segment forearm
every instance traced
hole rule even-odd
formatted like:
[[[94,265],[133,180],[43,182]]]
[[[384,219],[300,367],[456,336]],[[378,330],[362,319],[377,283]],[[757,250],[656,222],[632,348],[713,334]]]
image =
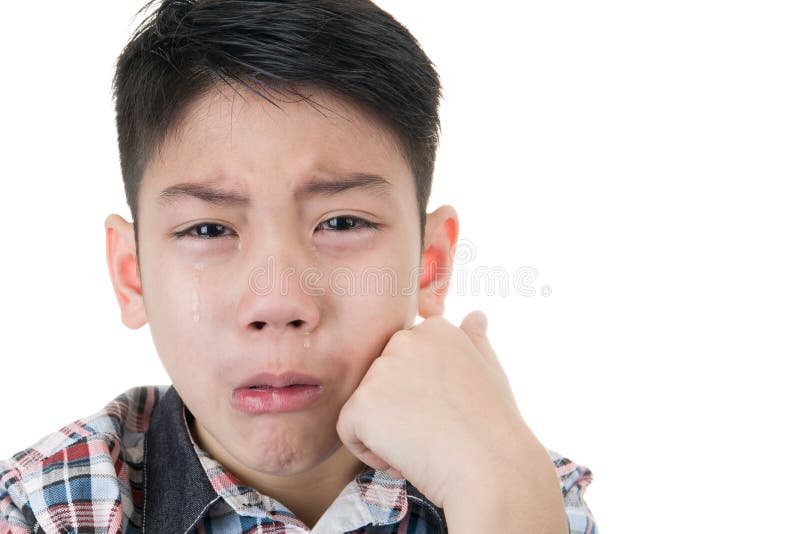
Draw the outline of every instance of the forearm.
[[[532,440],[520,443],[501,460],[496,460],[477,467],[443,503],[449,532],[453,534],[467,534],[481,532],[501,532],[505,534],[566,534],[568,528],[560,481],[548,453],[531,433]]]

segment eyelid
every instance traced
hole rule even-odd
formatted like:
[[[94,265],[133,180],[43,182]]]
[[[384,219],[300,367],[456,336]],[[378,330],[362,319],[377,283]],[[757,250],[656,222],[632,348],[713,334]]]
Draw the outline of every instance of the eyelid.
[[[381,225],[361,216],[345,214],[340,215],[336,215],[327,218],[322,221],[315,227],[315,231],[319,229],[325,232],[336,233],[345,233],[354,232],[360,229],[363,230],[370,229],[375,230]],[[353,219],[359,225],[351,229],[343,230],[337,230],[321,229],[322,225],[334,219]]]
[[[187,238],[201,240],[214,240],[227,237],[234,237],[238,235],[227,225],[222,223],[211,221],[201,221],[189,226],[182,230],[177,231],[172,234],[173,238],[178,239]],[[205,237],[191,234],[193,231],[203,226],[218,226],[222,227],[226,230],[230,231],[230,233],[215,237]]]

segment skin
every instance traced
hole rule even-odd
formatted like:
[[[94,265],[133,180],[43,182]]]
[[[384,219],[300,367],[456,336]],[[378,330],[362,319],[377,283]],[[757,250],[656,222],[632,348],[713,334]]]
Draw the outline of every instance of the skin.
[[[412,173],[391,132],[367,112],[335,95],[313,90],[313,99],[328,110],[323,115],[304,102],[282,103],[280,109],[244,90],[238,95],[221,86],[194,102],[146,168],[139,195],[139,255],[137,260],[132,224],[114,213],[106,219],[108,266],[125,325],[136,329],[148,323],[160,358],[175,387],[196,420],[190,429],[196,442],[242,482],[286,505],[310,528],[365,464],[405,477],[446,510],[449,524],[475,527],[474,510],[459,507],[466,487],[480,484],[511,489],[518,485],[517,496],[540,499],[547,514],[531,517],[508,512],[509,500],[500,499],[496,507],[524,531],[543,519],[563,531],[563,510],[558,482],[546,453],[522,420],[497,357],[489,347],[480,313],[470,314],[458,328],[441,318],[458,230],[457,213],[447,204],[428,214],[422,247]],[[277,414],[243,414],[229,404],[232,391],[259,372],[280,373],[289,370],[311,374],[324,386],[321,402],[299,411]],[[181,182],[208,183],[250,197],[249,207],[217,206],[189,196],[160,201],[160,192]],[[334,194],[298,197],[295,193],[311,179],[328,180],[352,173],[379,175],[390,184],[378,194],[364,188]],[[368,284],[363,270],[378,267],[394,274],[399,283],[394,291]],[[332,217],[355,216],[377,224],[378,228],[331,229]],[[177,240],[175,234],[202,223],[223,225],[221,237],[200,237],[197,230]],[[265,277],[254,290],[253,275],[269,267],[273,290],[265,293]],[[344,271],[353,284],[346,292],[331,283]],[[310,268],[322,274],[310,287],[299,275]],[[482,431],[488,423],[498,430],[490,436]],[[427,320],[414,326],[417,315]]]

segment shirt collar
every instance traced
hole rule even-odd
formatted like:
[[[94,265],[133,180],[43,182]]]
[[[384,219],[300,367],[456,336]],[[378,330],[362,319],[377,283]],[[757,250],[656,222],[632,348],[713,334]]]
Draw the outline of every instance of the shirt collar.
[[[294,515],[280,503],[242,484],[196,444],[189,433],[187,419],[192,417],[172,385],[155,407],[145,446],[146,450],[144,524],[148,532],[185,532],[198,523],[215,502],[221,498],[240,515],[269,518],[291,522]],[[407,481],[394,479],[385,472],[367,466],[346,486],[320,521],[327,518],[340,524],[352,523],[354,529],[370,523],[377,525],[393,524],[403,519],[408,511],[407,489],[415,495],[420,495]],[[187,493],[186,488],[195,488]]]

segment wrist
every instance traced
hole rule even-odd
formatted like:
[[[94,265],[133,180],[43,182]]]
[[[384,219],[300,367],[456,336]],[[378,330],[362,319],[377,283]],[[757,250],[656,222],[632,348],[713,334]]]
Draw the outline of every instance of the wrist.
[[[454,534],[465,532],[544,533],[567,532],[567,523],[560,481],[549,455],[529,429],[499,451],[490,451],[477,459],[454,478],[443,501],[443,505],[449,530]]]
[[[446,504],[448,500],[459,501],[468,493],[474,490],[481,492],[481,488],[500,489],[507,480],[526,476],[526,472],[539,469],[552,468],[552,463],[547,452],[524,421],[519,421],[500,429],[494,429],[491,435],[484,433],[471,439],[460,440],[464,445],[458,450],[460,458],[450,472],[442,493],[442,502]]]

